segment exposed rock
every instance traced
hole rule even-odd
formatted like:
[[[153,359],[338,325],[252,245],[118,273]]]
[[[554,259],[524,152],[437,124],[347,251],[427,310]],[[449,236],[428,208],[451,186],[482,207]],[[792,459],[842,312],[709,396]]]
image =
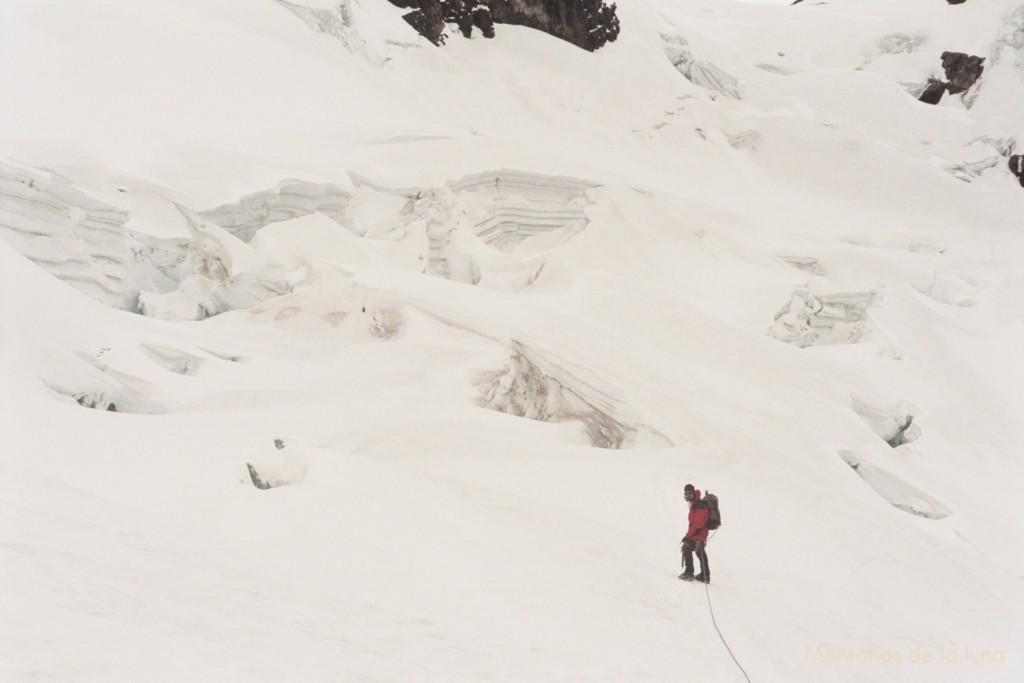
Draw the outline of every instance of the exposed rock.
[[[478,5],[472,12],[473,25],[480,29],[485,38],[495,38],[494,20],[493,15],[489,7]]]
[[[254,486],[259,489],[264,490],[271,488],[271,484],[264,480],[263,478],[250,463],[246,463],[251,480]]]
[[[942,64],[948,82],[947,89],[950,94],[957,94],[966,91],[979,79],[983,72],[985,58],[969,55],[962,53],[945,51],[941,56]]]
[[[1008,166],[1010,170],[1018,179],[1022,187],[1024,187],[1024,155],[1014,155],[1010,157]]]
[[[445,20],[441,2],[437,0],[421,0],[415,4],[391,1],[395,5],[402,7],[415,6],[419,8],[403,16],[404,20],[421,35],[437,46],[443,45],[446,39],[445,28]]]
[[[72,398],[82,407],[110,412],[123,412],[118,410],[117,405],[110,397],[100,392],[86,392],[72,395]]]
[[[445,4],[444,13],[446,21],[454,21],[459,28],[461,34],[466,38],[470,38],[472,34],[472,30],[474,26],[473,12],[463,0],[447,0]]]
[[[620,30],[619,20],[616,15],[616,4],[608,5],[602,0],[484,0],[481,4],[490,7],[494,22],[525,26],[543,31],[589,51],[593,51],[616,39]]]
[[[917,95],[919,100],[928,104],[938,104],[942,98],[943,94],[948,91],[951,95],[963,93],[962,100],[966,108],[971,108],[978,94],[977,88],[973,92],[968,92],[973,85],[978,81],[984,70],[985,58],[947,51],[941,54],[942,64],[947,80],[943,81],[935,78],[930,78],[925,86],[913,94]]]
[[[966,2],[966,0],[947,0],[947,3],[951,5],[957,5],[962,4]]]
[[[281,455],[270,456],[251,463],[246,463],[251,481],[256,488],[263,490],[284,486],[302,484],[308,471],[308,464],[286,453]]]
[[[935,79],[929,79],[926,87],[918,99],[922,102],[933,105],[938,104],[941,100],[946,91],[947,85],[942,81]]]
[[[494,37],[494,23],[520,25],[539,30],[589,51],[593,51],[616,39],[620,30],[615,5],[607,6],[603,0],[481,0],[471,3],[461,0],[389,0],[396,6],[415,10],[402,17],[418,32],[436,45],[442,45],[446,40],[445,23],[455,23],[464,37],[470,37],[474,28],[478,28],[486,38]]]
[[[302,484],[310,466],[307,454],[288,449],[288,445],[282,438],[275,438],[273,442],[275,451],[246,463],[251,481],[256,488],[266,490],[277,487]]]

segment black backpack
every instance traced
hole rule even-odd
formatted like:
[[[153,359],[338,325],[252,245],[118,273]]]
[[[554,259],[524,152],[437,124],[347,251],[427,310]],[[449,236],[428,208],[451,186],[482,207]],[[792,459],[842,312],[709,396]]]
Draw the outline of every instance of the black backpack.
[[[703,501],[706,505],[708,510],[708,521],[706,527],[709,530],[717,530],[721,525],[721,518],[719,508],[719,502],[717,496],[709,492],[703,497]]]

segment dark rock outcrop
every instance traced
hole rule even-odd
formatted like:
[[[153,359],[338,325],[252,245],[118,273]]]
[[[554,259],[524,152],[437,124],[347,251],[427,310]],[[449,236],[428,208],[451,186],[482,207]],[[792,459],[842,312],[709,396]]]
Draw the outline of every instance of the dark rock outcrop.
[[[946,84],[936,79],[929,79],[928,84],[924,91],[919,98],[919,101],[929,104],[934,105],[939,103],[946,90]]]
[[[390,0],[394,5],[415,10],[403,15],[403,19],[420,34],[436,45],[443,45],[445,38],[445,17],[442,3],[437,0]]]
[[[967,1],[965,0],[947,0],[948,4],[953,5],[957,5],[962,4]]]
[[[962,53],[945,51],[941,56],[942,64],[948,83],[947,88],[950,94],[957,94],[968,90],[980,77],[984,69],[985,58],[969,55]]]
[[[952,95],[963,93],[970,89],[976,83],[983,73],[985,58],[957,52],[944,51],[941,56],[941,61],[946,77],[946,81],[930,78],[924,91],[919,97],[919,101],[929,104],[938,104],[944,93],[948,91]],[[964,99],[965,104],[970,108],[972,102],[968,99]]]
[[[445,43],[445,24],[454,23],[465,37],[470,37],[474,28],[479,29],[484,37],[494,37],[494,23],[519,25],[540,30],[589,51],[593,51],[616,39],[620,29],[615,3],[609,6],[602,0],[481,0],[475,3],[464,0],[389,0],[393,5],[414,10],[403,17],[418,32],[436,45]]]
[[[1024,155],[1012,155],[1009,159],[1009,169],[1018,179],[1022,187],[1024,187]]]
[[[302,484],[309,468],[309,463],[303,458],[295,456],[286,452],[277,452],[251,462],[246,463],[251,482],[257,489],[264,490],[285,486]],[[274,440],[277,451],[283,451],[284,447],[283,441],[278,447],[279,438]]]
[[[254,486],[259,489],[266,490],[272,488],[271,484],[264,480],[253,466],[252,464],[246,463],[251,480]]]
[[[494,29],[494,21],[490,8],[482,4],[476,3],[470,4],[469,0],[446,0],[441,4],[444,22],[453,22],[457,24],[462,35],[467,38],[471,37],[473,28],[478,28],[486,38],[493,38],[495,34]]]
[[[495,38],[494,20],[491,12],[489,8],[478,5],[473,11],[473,25],[479,27],[485,38]]]

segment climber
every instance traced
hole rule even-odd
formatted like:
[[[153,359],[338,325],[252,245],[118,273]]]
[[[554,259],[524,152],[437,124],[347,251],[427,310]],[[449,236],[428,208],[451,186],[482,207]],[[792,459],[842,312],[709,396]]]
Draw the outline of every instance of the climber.
[[[688,524],[688,530],[681,541],[683,566],[683,571],[678,578],[682,580],[710,583],[710,570],[705,546],[708,536],[707,526],[709,518],[708,506],[701,500],[701,491],[695,489],[692,484],[687,484],[684,488],[684,498],[689,503]],[[695,550],[702,570],[694,577],[693,554]]]

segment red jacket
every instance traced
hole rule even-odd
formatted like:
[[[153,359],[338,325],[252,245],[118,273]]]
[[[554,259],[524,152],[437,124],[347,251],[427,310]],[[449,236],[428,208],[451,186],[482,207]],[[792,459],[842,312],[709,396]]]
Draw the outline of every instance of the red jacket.
[[[697,489],[694,493],[694,500],[690,504],[690,508],[688,516],[689,529],[683,539],[689,539],[695,541],[706,541],[708,537],[708,532],[707,525],[709,517],[709,513],[706,504],[701,499],[701,491]]]

